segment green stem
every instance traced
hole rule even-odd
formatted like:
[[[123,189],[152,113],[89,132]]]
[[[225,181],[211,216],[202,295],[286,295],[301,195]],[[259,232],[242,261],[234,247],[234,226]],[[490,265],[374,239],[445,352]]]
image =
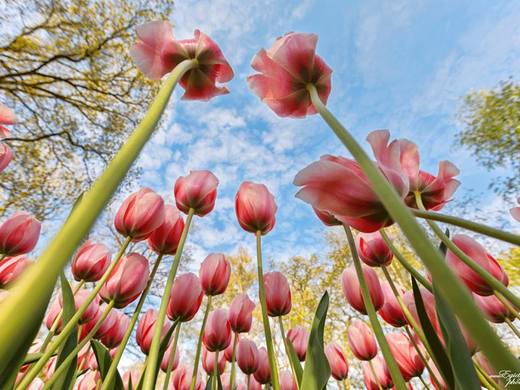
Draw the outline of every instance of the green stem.
[[[171,352],[168,363],[167,369],[165,374],[165,378],[163,390],[168,390],[170,378],[177,349],[178,340],[182,323],[180,322],[179,322],[176,328],[173,343],[171,348]]]
[[[471,221],[466,220],[461,218],[445,214],[418,209],[411,209],[411,212],[417,217],[434,221],[442,222],[467,229],[477,233],[483,234],[515,245],[520,246],[520,236],[491,227]]]
[[[468,256],[456,245],[453,242],[434,221],[426,220],[427,223],[437,236],[451,252],[452,252],[465,264],[475,272],[494,290],[505,296],[508,300],[518,307],[520,307],[520,299],[516,296],[503,284],[494,277],[485,269]],[[425,209],[423,204],[421,195],[419,192],[415,192],[415,199],[419,209],[423,210]]]
[[[495,291],[494,294],[499,301],[507,308],[509,312],[515,316],[516,318],[520,319],[520,316],[517,308],[516,308],[502,295],[499,292]]]
[[[497,370],[508,369],[514,372],[520,371],[520,362],[510,353],[484,318],[467,290],[449,268],[438,250],[429,240],[425,232],[393,188],[378,168],[352,136],[330,112],[321,101],[316,89],[312,84],[308,88],[313,105],[337,136],[350,152],[372,184],[374,191],[393,220],[397,222],[413,248],[438,284],[440,292],[450,307],[458,316],[473,339],[479,341],[481,348],[492,364]]]
[[[407,334],[410,341],[414,347],[422,361],[423,361],[428,372],[430,377],[435,383],[436,388],[441,389],[442,387],[439,382],[432,369],[431,368],[427,359],[423,354],[418,345],[414,339],[413,335],[410,330],[406,325],[404,328]],[[431,357],[431,350],[429,353]]]
[[[517,337],[520,338],[520,331],[518,330],[510,319],[506,317],[505,320],[506,323]]]
[[[117,367],[126,347],[129,339],[141,313],[141,310],[144,304],[156,273],[164,255],[163,254],[159,254],[155,262],[146,286],[140,298],[131,318],[121,342],[112,361],[108,371],[103,381],[102,390],[106,390],[111,388],[113,384],[113,381],[117,372]]]
[[[143,119],[133,132],[125,141],[119,151],[89,191],[85,192],[59,231],[35,264],[25,272],[13,287],[10,295],[2,304],[0,310],[0,323],[2,327],[0,334],[0,376],[5,374],[4,370],[9,366],[22,350],[28,348],[28,340],[32,340],[37,331],[36,324],[40,324],[58,277],[76,248],[89,231],[111,197],[116,190],[156,127],[168,102],[174,88],[183,75],[197,64],[196,60],[185,60],[176,66],[162,86]]]
[[[219,377],[218,368],[218,358],[219,352],[218,350],[214,352],[214,364],[213,373],[212,388],[215,390],[219,389],[218,388],[218,375]],[[232,390],[233,390],[233,388],[229,389]]]
[[[160,360],[159,352],[161,341],[161,334],[166,315],[168,303],[171,295],[171,290],[180,262],[183,250],[194,214],[194,209],[190,208],[187,215],[186,221],[172,265],[168,276],[163,294],[157,319],[154,328],[154,332],[148,356],[149,360],[147,366],[143,383],[143,390],[153,390],[155,386],[155,373]]]
[[[205,328],[209,313],[211,308],[212,296],[208,295],[207,297],[207,301],[203,319],[200,330],[198,340],[196,351],[192,373],[192,378],[190,386],[190,390],[194,390],[195,388],[197,377],[201,351],[203,333]]]
[[[373,364],[372,360],[369,360],[368,363],[373,376],[374,380],[377,385],[379,390],[382,390],[382,387],[380,383],[379,379],[375,370],[373,366]]]
[[[80,350],[93,338],[95,334],[99,329],[113,307],[115,302],[112,300],[106,307],[100,318],[98,320],[93,328],[89,332],[83,340],[79,343],[76,346],[62,362],[56,369],[51,378],[47,381],[42,390],[46,390],[50,389],[55,382],[68,367],[70,362],[76,357]]]
[[[373,330],[386,362],[394,384],[397,390],[406,390],[406,385],[398,366],[391,352],[382,328],[378,320],[375,308],[373,304],[358,255],[353,234],[349,226],[343,225],[347,237],[354,265],[356,271],[360,286],[364,304]]]
[[[283,320],[282,316],[279,316],[278,319],[280,329],[280,333],[281,333],[284,346],[291,370],[293,374],[294,378],[297,378],[296,371],[292,361],[287,340],[285,331],[284,329]],[[301,387],[296,379],[297,389],[298,389]]]
[[[418,377],[421,382],[426,390],[429,390],[429,386],[426,383],[422,377],[422,375],[419,375]]]
[[[44,354],[34,365],[29,371],[17,388],[17,390],[25,389],[39,373],[52,355],[58,348],[68,337],[73,330],[83,314],[91,303],[97,296],[99,292],[120,260],[131,241],[131,237],[127,237],[121,246],[116,256],[105,273],[96,285],[82,305],[70,319],[59,334],[55,338],[53,342],[48,346]]]
[[[230,376],[229,389],[231,390],[235,390],[235,386],[236,368],[236,350],[238,343],[238,333],[234,333],[233,347],[232,354],[231,369]]]
[[[250,390],[250,379],[251,375],[249,373],[246,377],[246,390]]]
[[[280,390],[279,381],[279,375],[273,344],[269,321],[267,311],[265,292],[263,276],[261,242],[261,232],[257,230],[256,237],[257,259],[257,267],[259,290],[259,299],[261,307],[264,332],[268,355],[271,372],[271,379],[274,390]]]
[[[479,379],[479,380],[484,387],[489,390],[493,390],[496,388],[495,387],[491,385],[487,378],[488,377],[487,374],[485,374],[481,367],[475,362],[474,362],[477,375]]]

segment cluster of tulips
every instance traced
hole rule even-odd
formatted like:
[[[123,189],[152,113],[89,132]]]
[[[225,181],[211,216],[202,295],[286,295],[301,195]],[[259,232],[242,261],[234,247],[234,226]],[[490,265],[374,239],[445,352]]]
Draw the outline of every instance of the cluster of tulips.
[[[258,280],[256,297],[262,313],[263,338],[245,337],[252,325],[255,302],[245,293],[235,296],[228,309],[212,307],[213,297],[226,292],[232,270],[224,254],[212,253],[202,262],[198,277],[195,273],[176,274],[194,217],[203,218],[215,208],[218,180],[211,171],[193,171],[174,182],[175,207],[148,187],[131,194],[118,209],[113,225],[124,239],[115,255],[103,244],[83,240],[153,132],[177,82],[185,89],[184,99],[206,100],[228,92],[226,87],[215,84],[229,81],[234,73],[216,43],[197,29],[193,39],[175,40],[168,22],[152,22],[137,28],[138,41],[130,52],[140,70],[153,80],[169,74],[145,117],[90,190],[78,201],[54,239],[34,264],[25,255],[34,249],[40,235],[40,223],[28,213],[16,212],[0,225],[0,339],[0,387],[8,389],[150,389],[159,388],[181,390],[222,389],[323,390],[335,378],[339,387],[349,387],[349,365],[344,347],[336,340],[325,345],[324,336],[329,299],[324,291],[312,322],[284,331],[283,317],[291,312],[291,293],[287,279],[280,272],[263,272],[262,237],[275,228],[276,201],[265,185],[245,181],[237,189],[235,208],[238,224],[256,238]],[[369,321],[352,320],[347,331],[350,350],[362,363],[363,380],[368,389],[410,389],[415,378],[438,389],[502,388],[503,384],[493,373],[520,373],[520,364],[489,323],[505,323],[520,337],[513,321],[519,316],[520,299],[508,288],[508,277],[499,263],[475,240],[464,233],[451,236],[436,224],[442,222],[515,245],[520,245],[520,236],[439,212],[451,199],[459,184],[457,167],[447,161],[440,162],[437,176],[421,170],[418,147],[405,138],[391,141],[388,130],[373,131],[367,138],[375,158],[374,162],[325,106],[331,90],[331,69],[316,53],[317,37],[313,34],[290,33],[278,39],[269,50],[260,50],[251,64],[258,73],[247,78],[251,89],[280,117],[302,117],[319,113],[354,158],[328,155],[302,169],[294,178],[298,198],[310,204],[324,225],[344,228],[353,264],[343,271],[341,282],[346,302]],[[180,355],[181,324],[192,320],[207,297],[194,357]],[[140,315],[163,257],[174,256],[159,306]],[[120,374],[117,368],[134,329],[136,341],[146,358],[143,367]],[[398,250],[386,228],[396,223],[427,271],[417,270]],[[407,291],[390,277],[389,268],[395,261],[410,274],[412,289]],[[140,253],[126,253],[131,243],[144,242],[157,255],[150,272],[149,260]],[[275,352],[271,317],[277,320],[286,357]],[[9,109],[1,107],[0,124],[13,124],[17,121]],[[442,244],[433,244],[417,219],[423,219]],[[71,272],[77,283],[71,286],[63,271],[71,258]],[[49,330],[43,340],[35,339],[43,321]],[[120,310],[137,301],[131,317]],[[0,165],[4,169],[12,156],[3,152]],[[514,218],[519,219],[519,207],[510,210]],[[199,364],[208,374],[204,385]],[[59,278],[60,289],[49,306]],[[386,322],[386,335],[380,317]],[[401,330],[389,332],[390,326]]]

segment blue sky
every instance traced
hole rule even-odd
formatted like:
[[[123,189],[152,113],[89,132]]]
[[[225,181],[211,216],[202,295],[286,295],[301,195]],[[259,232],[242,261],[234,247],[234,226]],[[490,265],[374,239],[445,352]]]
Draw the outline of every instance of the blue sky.
[[[294,198],[293,176],[301,169],[324,153],[347,154],[318,116],[299,120],[278,118],[247,88],[246,77],[252,73],[250,61],[259,48],[270,46],[276,37],[290,31],[313,32],[319,35],[318,52],[333,69],[333,86],[328,106],[363,144],[367,133],[374,129],[389,128],[393,137],[406,137],[419,144],[423,168],[435,174],[439,160],[449,159],[461,169],[459,197],[472,190],[480,193],[479,204],[488,210],[505,208],[505,203],[485,189],[497,172],[488,172],[476,164],[468,153],[453,146],[453,136],[460,127],[456,116],[463,96],[471,91],[495,86],[499,81],[517,75],[520,68],[520,3],[513,1],[394,1],[390,2],[328,0],[324,1],[232,0],[181,0],[176,3],[173,18],[175,36],[180,39],[192,36],[193,28],[200,28],[219,44],[235,71],[235,78],[229,85],[230,95],[215,98],[208,103],[179,101],[180,89],[170,104],[166,126],[154,136],[137,164],[144,170],[140,185],[150,186],[173,202],[172,187],[176,178],[192,169],[210,169],[221,180],[215,212],[197,221],[190,242],[197,262],[211,251],[233,252],[240,246],[252,248],[254,238],[240,229],[234,215],[234,195],[243,179],[265,183],[275,195],[279,207],[276,228],[265,238],[267,255],[275,261],[282,261],[293,255],[305,255],[323,250],[325,228],[318,222],[309,206]]]

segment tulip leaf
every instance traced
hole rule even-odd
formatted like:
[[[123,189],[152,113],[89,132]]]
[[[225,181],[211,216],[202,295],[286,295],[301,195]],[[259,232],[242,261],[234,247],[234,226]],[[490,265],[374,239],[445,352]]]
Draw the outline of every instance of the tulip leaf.
[[[112,363],[112,359],[108,350],[103,344],[96,340],[91,339],[90,342],[93,351],[97,362],[99,374],[103,380],[106,376]],[[123,383],[118,371],[116,369],[115,382],[113,380],[111,390],[124,390]]]
[[[320,390],[325,389],[331,373],[330,367],[324,351],[324,329],[327,312],[329,304],[329,296],[327,290],[323,295],[319,303],[313,320],[307,348],[306,359],[301,382],[300,390]]]
[[[299,359],[292,343],[291,340],[287,339],[287,346],[290,363],[294,370],[295,376],[296,374],[296,379],[299,384],[301,384],[303,374],[303,370],[300,363]]]

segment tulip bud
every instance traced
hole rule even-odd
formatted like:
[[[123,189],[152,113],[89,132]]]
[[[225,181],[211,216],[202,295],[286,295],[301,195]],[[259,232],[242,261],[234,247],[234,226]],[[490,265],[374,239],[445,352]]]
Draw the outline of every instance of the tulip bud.
[[[119,308],[125,307],[136,299],[142,292],[145,288],[149,277],[148,260],[140,254],[135,253],[131,253],[121,259],[111,273],[108,279],[101,289],[99,294],[105,302],[115,301],[114,307]]]
[[[342,278],[342,285],[345,298],[352,307],[363,314],[367,313],[363,299],[361,289],[355,268],[354,266],[350,266],[343,271]],[[372,302],[376,311],[382,307],[384,303],[384,298],[380,283],[376,273],[373,269],[362,264],[362,269]]]
[[[482,296],[474,294],[473,296],[477,304],[484,313],[488,320],[494,323],[501,323],[505,322],[506,318],[514,320],[515,316],[504,305],[495,295],[486,296]]]
[[[148,354],[152,341],[154,333],[158,315],[157,311],[153,309],[149,309],[140,319],[137,327],[136,334],[136,340],[141,349],[144,354]],[[163,340],[169,328],[169,323],[165,322],[163,325],[161,333],[161,340]]]
[[[420,287],[420,294],[422,298],[426,312],[432,326],[438,335],[442,336],[442,332],[437,316],[436,312],[435,299],[433,295],[429,291],[422,287]],[[403,301],[408,310],[416,323],[420,325],[421,324],[415,303],[415,299],[412,291],[407,291],[403,297]]]
[[[0,287],[5,287],[7,286],[18,278],[32,263],[25,255],[18,256],[5,258],[0,264]]]
[[[48,329],[51,329],[57,317],[61,315],[63,304],[63,299],[60,293],[53,302],[50,308],[46,318],[45,323]],[[86,324],[99,316],[99,312],[100,308],[97,300],[93,300],[88,306],[86,310],[83,314],[78,322],[81,324]],[[89,296],[90,295],[90,291],[83,289],[76,292],[74,296],[75,305],[76,311],[80,308]],[[60,317],[58,324],[57,332],[61,331],[61,326],[62,322]]]
[[[203,342],[207,349],[212,352],[224,350],[231,342],[231,328],[228,319],[228,312],[224,309],[218,309],[213,311],[209,314],[206,326],[204,330],[203,338]]]
[[[41,227],[41,223],[29,213],[25,212],[16,212],[4,222],[0,227],[0,254],[11,256],[25,254],[33,250],[37,243],[39,238]]]
[[[101,324],[94,336],[95,338],[99,339],[106,333],[110,331],[112,327],[116,326],[116,323],[120,321],[120,313],[117,309],[112,309]],[[103,312],[105,308],[105,305],[100,305],[100,312]],[[94,326],[90,327],[90,326],[90,322],[83,327],[89,327],[91,330]]]
[[[396,332],[385,335],[392,354],[405,381],[407,382],[416,376],[420,376],[425,368],[425,365],[407,336],[401,333],[394,333]]]
[[[258,350],[254,342],[246,338],[242,338],[238,344],[236,355],[236,360],[239,367],[244,374],[248,375],[252,374],[257,370],[259,362]]]
[[[219,253],[214,253],[207,256],[201,264],[199,273],[201,285],[206,295],[211,296],[219,295],[225,292],[229,282],[231,271],[230,265],[223,254]]]
[[[160,367],[160,369],[164,372],[168,371],[167,370],[168,366],[171,356],[173,348],[173,343],[170,343],[170,344],[166,350],[161,362]],[[178,367],[180,359],[179,347],[177,346],[171,370],[173,371]]]
[[[129,317],[123,313],[119,311],[115,310],[114,312],[117,316],[117,320],[111,328],[107,329],[107,331],[98,338],[108,349],[116,348],[121,343],[125,333],[130,321]]]
[[[125,237],[130,237],[135,241],[139,241],[145,239],[157,228],[163,223],[164,217],[164,202],[161,196],[148,188],[142,188],[125,199],[117,212],[114,222],[116,230]]]
[[[372,267],[387,266],[392,262],[393,254],[386,244],[379,231],[372,233],[359,233],[356,237],[356,246],[360,259],[367,265]]]
[[[96,390],[98,386],[97,385],[101,378],[99,371],[87,371],[79,380],[75,388],[77,390]]]
[[[218,180],[214,174],[207,170],[203,171],[191,171],[190,174],[184,177],[180,177],[175,181],[174,192],[177,208],[187,215],[191,207],[195,214],[201,217],[207,214],[213,210],[215,203],[217,191]]]
[[[289,371],[285,370],[280,373],[280,389],[283,390],[298,390],[298,387],[294,378],[293,374]]]
[[[254,378],[261,384],[265,384],[271,382],[271,372],[267,350],[263,347],[258,348],[258,365],[256,370],[254,373]]]
[[[381,286],[384,298],[384,302],[383,306],[379,309],[379,313],[382,318],[389,324],[395,327],[401,327],[407,324],[407,320],[405,315],[400,306],[395,295],[394,294],[390,285],[387,281],[382,281]],[[395,286],[400,292],[401,296],[406,292],[401,286]]]
[[[354,355],[360,360],[372,360],[377,354],[377,346],[375,338],[369,326],[361,320],[354,319],[347,329],[347,333],[349,344]]]
[[[213,375],[215,367],[215,356],[216,352],[209,351],[205,348],[203,348],[202,357],[202,365],[205,371],[209,375]],[[223,353],[219,353],[218,360],[218,365],[217,369],[220,376],[224,373],[226,365],[226,361],[225,357]]]
[[[224,351],[224,355],[226,360],[231,363],[233,358],[233,351],[235,340],[233,339],[228,346]],[[237,344],[239,341],[239,335],[238,333],[234,333],[233,335],[236,340]]]
[[[0,142],[0,173],[4,171],[7,166],[8,166],[12,159],[13,155],[11,148],[6,144],[2,142]],[[0,129],[4,127],[0,126]]]
[[[288,314],[291,310],[292,305],[290,288],[287,280],[284,275],[279,272],[270,272],[263,275],[267,310],[269,316],[274,317],[282,316]]]
[[[174,321],[188,322],[195,316],[199,309],[204,295],[200,283],[199,279],[194,273],[186,273],[176,278],[173,284],[167,309],[167,317]]]
[[[378,355],[370,362],[366,362],[368,361],[362,363],[362,369],[364,380],[365,385],[368,390],[390,389],[393,385],[392,379],[385,360],[382,355]],[[369,364],[371,363],[373,366],[373,368],[376,375],[375,379]]]
[[[35,378],[31,383],[27,389],[28,390],[41,390],[44,388],[45,384],[42,379],[38,378]]]
[[[253,301],[249,299],[248,294],[240,294],[234,298],[230,306],[229,311],[229,320],[232,330],[236,333],[246,333],[250,331],[252,324],[252,315],[255,305]]]
[[[313,209],[318,218],[327,226],[342,226],[343,224],[342,222],[337,219],[334,215],[327,211],[318,209],[314,206]]]
[[[150,234],[148,238],[148,246],[154,251],[159,254],[168,254],[173,255],[176,253],[184,227],[184,221],[175,206],[171,205],[165,205],[165,210],[163,223]]]
[[[262,390],[262,385],[258,382],[254,376],[253,375],[250,379],[250,385],[249,390]]]
[[[99,280],[104,275],[110,264],[111,258],[111,254],[108,248],[103,244],[94,244],[92,241],[88,240],[80,247],[72,261],[72,272],[75,279],[79,281],[83,280],[87,282],[94,282]]]
[[[125,390],[131,390],[136,389],[138,384],[140,381],[142,373],[142,369],[137,367],[133,367],[127,371],[123,374],[122,379]],[[130,382],[132,386],[130,389]]]
[[[309,336],[309,334],[307,330],[301,326],[296,326],[295,328],[291,329],[287,332],[287,339],[291,342],[298,357],[300,361],[304,361],[306,356],[307,347]]]
[[[188,368],[181,364],[173,373],[172,379],[172,383],[175,390],[189,390],[191,384],[193,371],[192,368]],[[195,390],[203,390],[204,387],[199,373],[196,380]]]
[[[340,345],[335,342],[330,342],[325,348],[325,354],[327,358],[329,365],[331,369],[331,373],[334,379],[341,381],[345,380],[348,376],[349,367],[347,359]]]
[[[277,208],[274,198],[265,185],[246,181],[241,184],[235,198],[235,207],[236,213],[240,226],[245,230],[252,233],[260,232],[264,235],[271,231],[275,224],[275,215]]]

